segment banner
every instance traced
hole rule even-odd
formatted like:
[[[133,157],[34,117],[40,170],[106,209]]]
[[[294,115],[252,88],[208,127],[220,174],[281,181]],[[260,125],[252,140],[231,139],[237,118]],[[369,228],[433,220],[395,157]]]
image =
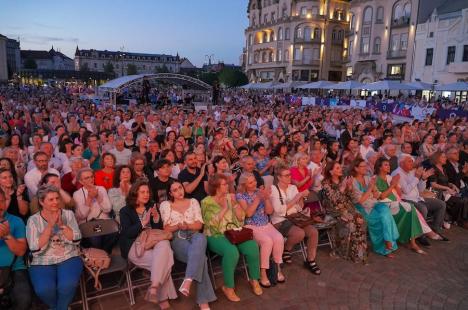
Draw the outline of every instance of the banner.
[[[437,110],[436,116],[440,119],[444,120],[448,118],[463,117],[468,117],[468,111],[451,109],[441,109]]]

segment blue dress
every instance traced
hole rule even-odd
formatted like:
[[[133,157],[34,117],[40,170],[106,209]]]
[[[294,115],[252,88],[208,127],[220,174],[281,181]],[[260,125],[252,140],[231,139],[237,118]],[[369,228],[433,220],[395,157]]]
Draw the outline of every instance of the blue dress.
[[[398,247],[396,242],[399,237],[399,234],[397,226],[388,206],[375,200],[376,201],[368,201],[374,205],[369,208],[365,208],[362,204],[356,203],[356,208],[361,214],[367,222],[368,232],[372,245],[373,251],[382,255],[386,255],[398,249]],[[353,183],[356,199],[359,200],[360,196],[366,192],[367,188],[354,179]],[[392,249],[390,250],[385,247],[385,241],[391,241],[392,245]],[[366,178],[366,183],[369,184],[369,178]]]

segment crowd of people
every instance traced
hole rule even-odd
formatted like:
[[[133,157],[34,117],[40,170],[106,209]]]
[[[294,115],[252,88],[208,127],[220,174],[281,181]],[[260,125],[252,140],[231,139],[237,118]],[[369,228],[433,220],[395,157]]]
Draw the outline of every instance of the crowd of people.
[[[0,91],[1,115],[0,146],[0,266],[11,268],[12,285],[1,289],[2,296],[10,299],[12,309],[29,309],[34,294],[51,309],[65,310],[73,300],[83,269],[80,248],[97,248],[120,255],[136,266],[150,271],[152,281],[144,298],[166,310],[178,295],[187,296],[196,288],[196,301],[201,309],[209,309],[209,304],[217,299],[206,262],[212,254],[220,256],[223,278],[222,291],[229,301],[241,301],[235,289],[235,271],[240,258],[245,257],[252,294],[259,295],[276,283],[287,283],[289,265],[294,263],[294,247],[304,245],[304,270],[317,276],[321,274],[317,251],[320,224],[331,222],[332,246],[333,254],[356,263],[369,263],[369,252],[392,258],[398,255],[397,249],[402,245],[425,259],[432,241],[449,241],[443,232],[456,226],[468,230],[468,133],[466,119],[450,118],[443,121],[430,117],[422,121],[395,122],[391,114],[369,109],[335,109],[317,106],[303,107],[285,103],[277,97],[239,92],[229,94],[229,105],[216,107],[211,111],[188,112],[173,106],[130,105],[124,107],[93,103],[54,89],[2,87]],[[98,219],[116,220],[119,224],[119,232],[98,237],[81,238],[80,225]],[[146,228],[165,230],[171,236],[142,251],[138,244],[139,236]],[[170,276],[175,259],[186,263],[185,278],[178,289]],[[233,242],[226,233],[234,229],[251,229],[252,237],[239,243]],[[290,217],[299,213],[314,220],[301,226]]]

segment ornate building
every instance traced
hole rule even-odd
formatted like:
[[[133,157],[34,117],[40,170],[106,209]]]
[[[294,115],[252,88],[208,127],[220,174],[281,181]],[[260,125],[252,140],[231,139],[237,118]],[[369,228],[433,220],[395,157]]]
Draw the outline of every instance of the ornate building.
[[[21,55],[22,69],[27,69],[28,65],[26,64],[31,61],[34,61],[37,67],[34,69],[41,70],[73,70],[74,68],[72,59],[60,52],[55,50],[52,45],[52,47],[49,51],[43,50],[21,50],[20,55]]]
[[[310,81],[323,80],[340,81],[344,78],[343,60],[346,56],[347,43],[344,32],[349,28],[349,1],[335,0],[250,0],[247,11],[249,20],[249,25],[245,32],[246,43],[242,59],[242,64],[250,81],[289,81],[293,80]]]
[[[0,34],[0,83],[7,81],[8,77],[7,54],[7,46],[6,48],[8,38]]]
[[[346,34],[348,38],[349,46],[348,58],[346,64],[346,78],[368,83],[383,79],[391,79],[405,81],[410,81],[414,69],[415,47],[415,37],[416,27],[420,16],[432,11],[434,7],[442,2],[452,2],[447,0],[431,0],[427,1],[415,0],[352,0],[350,11],[350,27]]]
[[[464,0],[450,0],[442,3],[431,12],[425,15],[420,14],[420,21],[417,26],[416,35],[416,46],[414,66],[412,77],[413,80],[420,80],[429,83],[435,83],[444,84],[456,82],[459,80],[464,80],[468,81],[468,1]]]
[[[157,54],[135,53],[115,51],[99,50],[89,49],[91,50],[80,50],[77,46],[75,54],[75,70],[82,70],[86,68],[91,71],[104,72],[107,66],[112,65],[111,67],[117,76],[127,75],[129,71],[135,70],[134,74],[166,72],[173,73],[180,73],[180,68],[181,60],[178,54],[175,56],[171,55]],[[133,66],[133,69],[128,69]]]

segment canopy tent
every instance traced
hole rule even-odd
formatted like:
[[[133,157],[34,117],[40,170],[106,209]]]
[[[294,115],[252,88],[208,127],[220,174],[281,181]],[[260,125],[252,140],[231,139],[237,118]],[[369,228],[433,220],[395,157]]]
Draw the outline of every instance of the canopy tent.
[[[442,85],[439,85],[435,87],[435,90],[438,91],[468,91],[468,83],[466,82],[458,82],[454,83]]]
[[[360,83],[356,81],[347,81],[345,82],[341,82],[323,87],[324,89],[343,90],[362,89],[365,84]]]
[[[297,88],[305,84],[306,84],[306,82],[300,81],[291,81],[289,82],[277,84],[272,87],[275,89],[282,89]]]
[[[430,83],[427,83],[419,81],[414,81],[416,82],[404,83],[407,85],[414,87],[418,90],[432,90],[434,87],[434,85]]]
[[[417,88],[413,86],[401,83],[397,81],[387,80],[382,80],[384,81],[379,81],[372,83],[366,84],[361,88],[372,91],[385,90],[417,90]]]
[[[332,85],[336,85],[336,84],[332,82],[326,81],[321,80],[321,81],[314,82],[299,86],[296,88],[307,89],[325,89],[325,87]]]

